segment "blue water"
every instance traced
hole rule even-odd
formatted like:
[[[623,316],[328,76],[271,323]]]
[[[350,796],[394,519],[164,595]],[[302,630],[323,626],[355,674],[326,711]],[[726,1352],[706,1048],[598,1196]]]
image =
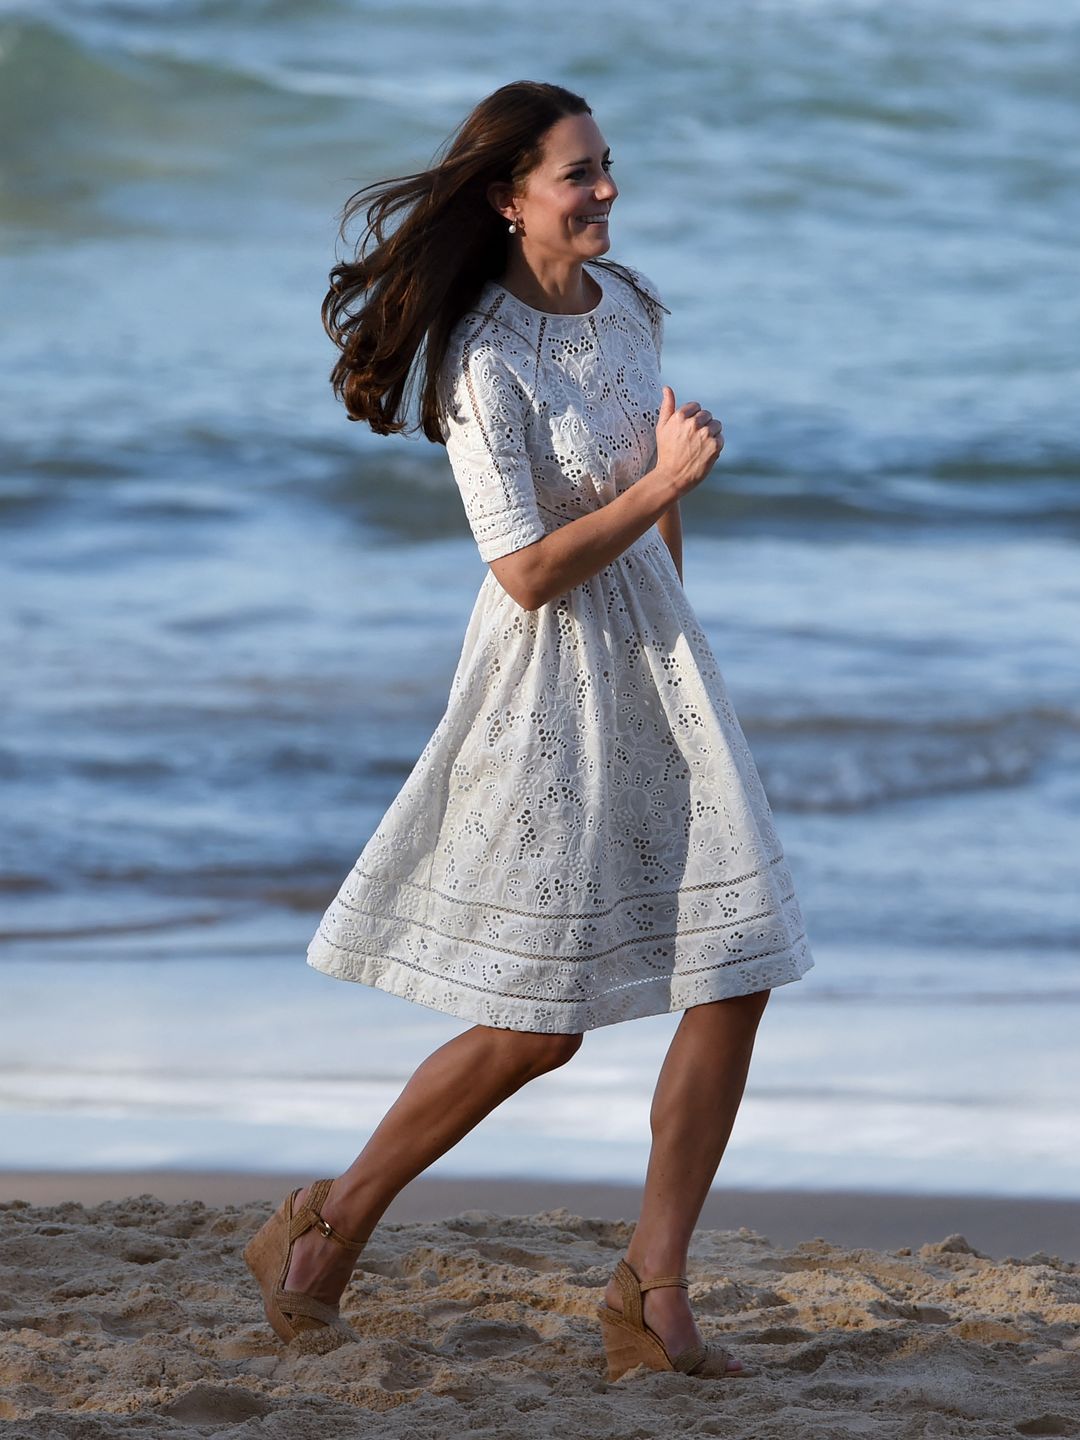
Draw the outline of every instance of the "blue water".
[[[0,3],[0,282],[4,296],[0,446],[0,642],[7,664],[0,751],[6,825],[0,835],[0,1164],[343,1164],[414,1065],[459,1023],[307,970],[305,941],[438,721],[482,571],[442,449],[347,425],[326,381],[333,354],[318,318],[342,203],[361,183],[423,166],[478,97],[518,76],[554,79],[586,94],[612,148],[619,185],[609,254],[646,270],[669,304],[664,379],[723,416],[728,445],[712,476],[684,505],[687,591],[708,632],[759,765],[794,874],[818,966],[772,1001],[723,1176],[732,1182],[1080,1194],[1075,1036],[1080,1013],[1077,817],[1080,807],[1080,421],[1079,152],[1080,13],[1073,6],[737,0],[709,25],[641,3],[543,7],[257,3]],[[522,1094],[445,1159],[444,1169],[639,1177],[645,1152],[648,1095],[673,1017],[593,1033],[572,1065]],[[290,1086],[273,1078],[277,1045],[300,1034]]]

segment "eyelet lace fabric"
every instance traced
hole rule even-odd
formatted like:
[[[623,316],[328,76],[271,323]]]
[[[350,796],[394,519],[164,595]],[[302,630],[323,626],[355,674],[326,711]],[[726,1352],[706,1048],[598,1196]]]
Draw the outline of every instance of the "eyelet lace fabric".
[[[337,978],[365,983],[473,1022],[517,1030],[572,1033],[797,981],[813,964],[798,901],[766,796],[718,666],[655,526],[596,575],[534,611],[523,610],[487,571],[468,622],[445,713],[402,787],[329,906],[307,951],[308,964]],[[635,270],[647,302],[614,271],[587,266],[604,293],[596,309],[581,315],[543,315],[491,281],[454,331],[440,380],[448,455],[480,556],[490,562],[609,502],[653,466],[659,409],[662,318],[652,282]]]

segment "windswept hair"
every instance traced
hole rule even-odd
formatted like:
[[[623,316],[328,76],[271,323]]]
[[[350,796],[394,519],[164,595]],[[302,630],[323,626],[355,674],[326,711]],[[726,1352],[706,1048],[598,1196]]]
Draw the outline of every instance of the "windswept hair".
[[[340,238],[356,214],[365,210],[366,227],[352,258],[335,263],[321,311],[324,328],[341,352],[331,371],[331,383],[350,420],[366,421],[377,435],[419,430],[433,443],[443,443],[437,383],[450,335],[459,318],[476,303],[484,283],[505,273],[509,242],[507,225],[485,194],[492,182],[510,182],[518,192],[541,158],[546,132],[563,116],[592,112],[583,97],[556,85],[519,80],[502,87],[480,102],[443,146],[431,169],[369,184],[350,197],[341,213]],[[410,425],[407,414],[411,387],[418,382],[421,390],[417,424]],[[612,261],[595,261],[620,275],[648,300],[626,268]]]

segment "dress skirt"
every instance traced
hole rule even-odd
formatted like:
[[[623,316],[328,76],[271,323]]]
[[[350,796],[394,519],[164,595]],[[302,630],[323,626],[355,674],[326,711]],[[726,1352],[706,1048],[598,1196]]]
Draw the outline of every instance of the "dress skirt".
[[[800,978],[813,964],[791,875],[763,787],[714,655],[689,603],[666,545],[655,526],[595,576],[534,611],[523,610],[487,571],[470,617],[444,716],[327,910],[306,952],[309,965],[336,978],[367,984],[472,1022],[521,1031],[571,1033],[770,988]]]

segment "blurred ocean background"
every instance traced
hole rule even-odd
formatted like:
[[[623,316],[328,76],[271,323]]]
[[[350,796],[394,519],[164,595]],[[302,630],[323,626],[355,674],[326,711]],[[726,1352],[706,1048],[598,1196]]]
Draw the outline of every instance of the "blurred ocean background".
[[[1080,914],[1077,873],[1080,754],[1080,285],[1080,7],[1072,1],[734,0],[713,12],[627,0],[521,9],[508,0],[391,4],[320,0],[31,0],[0,4],[1,545],[3,571],[0,892],[0,1167],[343,1168],[421,1058],[465,1023],[307,969],[304,951],[321,915],[438,722],[483,570],[443,450],[422,440],[379,439],[346,421],[326,382],[334,354],[318,320],[343,202],[360,184],[424,167],[478,98],[512,78],[552,79],[585,94],[610,145],[619,187],[608,252],[650,275],[668,303],[665,380],[723,416],[728,447],[708,482],[684,504],[687,591],[709,634],[770,796],[806,917],[817,968],[773,996],[720,1184],[1080,1196]],[[439,1164],[441,1172],[641,1179],[650,1093],[676,1015],[592,1031],[574,1062],[522,1091]]]

